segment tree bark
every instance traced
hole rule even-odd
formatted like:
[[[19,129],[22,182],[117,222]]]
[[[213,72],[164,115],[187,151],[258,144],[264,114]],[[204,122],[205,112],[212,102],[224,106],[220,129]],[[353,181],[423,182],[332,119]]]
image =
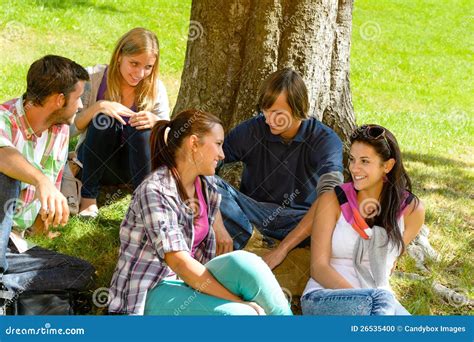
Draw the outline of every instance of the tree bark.
[[[192,4],[191,17],[184,70],[174,114],[187,108],[198,108],[215,114],[222,118],[226,131],[255,114],[258,89],[262,80],[275,70],[285,67],[292,67],[302,75],[308,88],[310,101],[310,115],[318,118],[336,131],[343,141],[347,144],[350,133],[355,126],[355,122],[349,84],[349,61],[353,0],[231,0],[227,1],[195,0]]]

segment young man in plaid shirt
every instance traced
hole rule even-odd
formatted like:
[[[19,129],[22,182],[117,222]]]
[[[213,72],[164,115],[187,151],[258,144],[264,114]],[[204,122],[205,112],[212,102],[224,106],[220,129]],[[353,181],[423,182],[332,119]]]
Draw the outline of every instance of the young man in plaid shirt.
[[[31,289],[39,291],[79,287],[90,280],[93,270],[91,265],[81,260],[36,247],[24,251],[9,243],[10,229],[24,230],[31,227],[47,232],[50,226],[66,225],[70,213],[66,200],[59,190],[63,171],[67,158],[69,135],[69,127],[78,109],[82,107],[81,98],[88,75],[83,67],[64,57],[48,55],[34,62],[29,69],[27,77],[27,89],[24,95],[0,105],[0,276],[4,275],[0,280],[9,290],[20,291]]]

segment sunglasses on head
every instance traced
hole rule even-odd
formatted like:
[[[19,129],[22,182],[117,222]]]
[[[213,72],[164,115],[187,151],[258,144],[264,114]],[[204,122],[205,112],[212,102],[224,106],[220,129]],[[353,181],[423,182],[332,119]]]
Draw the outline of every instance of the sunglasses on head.
[[[379,126],[369,125],[362,125],[355,130],[352,137],[356,138],[359,136],[361,136],[367,139],[374,140],[384,139],[386,143],[389,150],[391,150],[390,145],[386,137],[386,131],[383,127]]]

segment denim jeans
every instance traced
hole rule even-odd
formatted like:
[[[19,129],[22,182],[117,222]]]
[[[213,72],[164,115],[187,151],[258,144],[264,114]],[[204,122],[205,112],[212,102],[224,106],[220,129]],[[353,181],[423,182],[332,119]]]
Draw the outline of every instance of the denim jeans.
[[[18,253],[13,244],[9,244],[9,235],[12,227],[13,207],[14,199],[18,198],[20,187],[20,182],[0,173],[0,222],[1,226],[0,245],[0,264],[2,268],[0,272],[1,277],[0,282],[10,290],[17,292],[21,291],[30,290],[40,291],[48,290],[83,289],[91,284],[92,276],[94,272],[94,268],[86,261],[73,257],[57,253],[37,246],[23,253]]]
[[[296,226],[301,220],[307,212],[307,210],[300,210],[284,207],[273,203],[259,202],[240,192],[219,177],[216,177],[218,190],[222,197],[220,209],[224,222],[225,227],[233,239],[234,247],[236,250],[244,248],[251,236],[253,231],[252,224],[265,236],[268,236],[282,241]],[[305,245],[309,244],[309,239],[307,239],[300,245]]]
[[[305,294],[301,299],[301,304],[303,315],[395,315],[410,315],[408,311],[402,306],[390,291],[382,289],[321,289]]]
[[[255,302],[261,306],[267,315],[292,315],[290,305],[272,272],[261,258],[252,253],[241,251],[236,251],[214,258],[205,265],[208,270],[222,285],[245,301]],[[256,315],[256,311],[248,305],[226,300],[205,294],[188,286],[182,281],[174,281],[164,280],[147,293],[144,315]]]
[[[151,162],[149,141],[151,132],[150,130],[138,130],[128,125],[123,125],[118,121],[109,117],[104,114],[98,114],[88,127],[85,140],[80,146],[78,152],[78,159],[83,163],[83,167],[80,177],[83,184],[81,191],[81,196],[85,198],[97,198],[99,193],[99,188],[101,184],[126,184],[131,182],[135,189],[151,171]]]
[[[6,256],[9,238],[13,222],[13,218],[16,200],[19,196],[20,190],[20,182],[5,175],[0,173],[0,247],[0,274],[6,271],[8,267]]]
[[[18,253],[13,246],[6,254],[9,266],[7,271],[3,276],[3,283],[8,289],[18,292],[33,290],[38,291],[61,290],[82,290],[88,288],[93,282],[94,267],[86,261],[78,258],[62,254],[36,246],[23,253]]]

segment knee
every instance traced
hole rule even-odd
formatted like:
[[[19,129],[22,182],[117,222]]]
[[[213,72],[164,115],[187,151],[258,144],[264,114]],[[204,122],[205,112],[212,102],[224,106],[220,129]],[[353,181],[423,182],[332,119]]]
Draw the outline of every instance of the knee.
[[[99,132],[102,134],[109,132],[115,132],[115,123],[116,123],[115,119],[105,114],[101,113],[99,113],[92,119],[87,129],[87,136],[90,137],[90,136],[98,133]]]
[[[372,297],[376,300],[382,302],[389,302],[394,300],[394,296],[390,291],[383,289],[373,289],[372,292]]]
[[[263,272],[267,271],[268,267],[261,257],[253,253],[241,250],[237,251],[227,254],[229,259],[228,261],[230,266],[234,269],[241,271],[251,272],[257,275],[261,274]]]
[[[395,305],[396,301],[394,295],[390,291],[383,289],[373,289],[371,294],[372,300],[372,314],[377,315],[393,315],[395,311]]]
[[[234,265],[237,266],[243,266],[254,263],[258,264],[264,261],[260,258],[260,257],[253,253],[247,251],[239,250],[240,251],[235,251],[228,254],[229,261]]]
[[[69,267],[63,271],[76,275],[76,279],[74,285],[80,288],[88,288],[93,285],[94,281],[95,270],[94,266],[87,261],[76,257],[67,256],[68,262]]]

